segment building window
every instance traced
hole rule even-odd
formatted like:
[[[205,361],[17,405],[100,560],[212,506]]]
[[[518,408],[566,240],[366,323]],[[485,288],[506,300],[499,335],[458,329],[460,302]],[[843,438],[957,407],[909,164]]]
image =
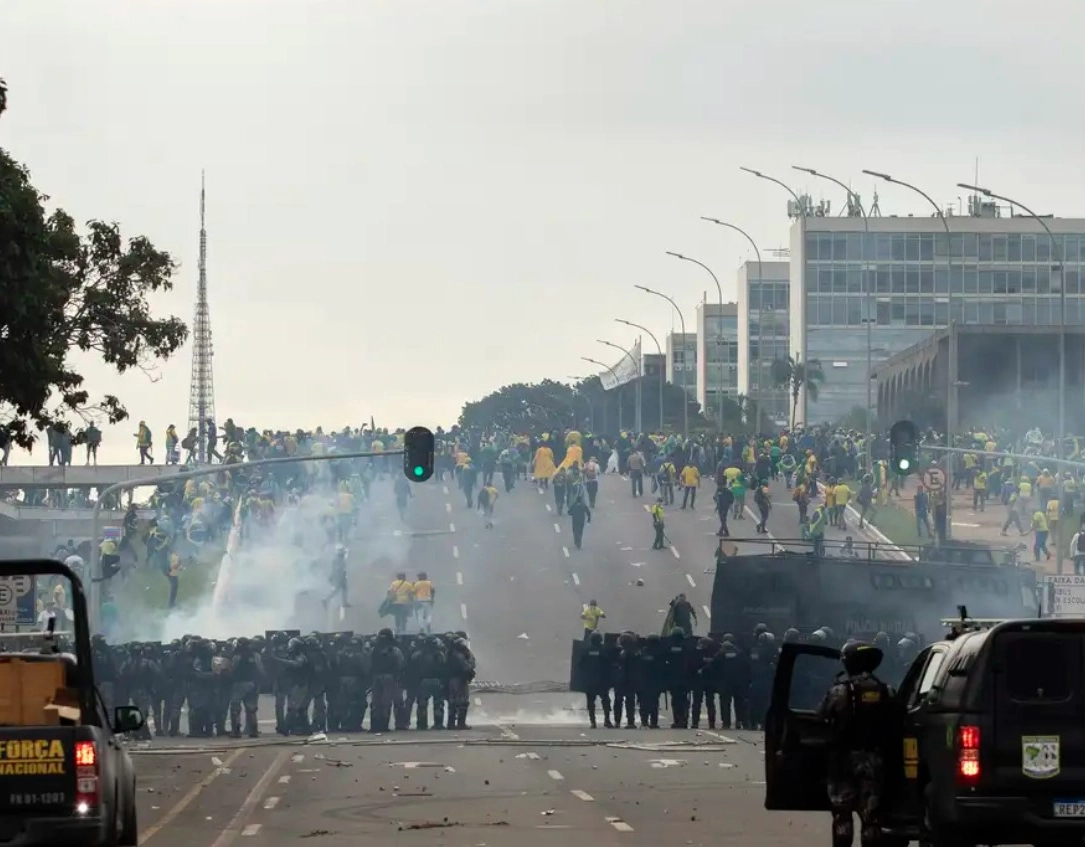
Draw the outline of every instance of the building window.
[[[993,255],[993,243],[991,234],[980,234],[979,239],[979,259],[981,262],[986,261],[992,261]]]
[[[924,262],[933,261],[934,255],[934,237],[930,234],[922,234],[920,237],[920,260]]]
[[[905,261],[919,261],[920,257],[920,238],[919,234],[907,234],[905,241]]]
[[[1011,234],[1007,236],[1007,260],[1013,262],[1020,262],[1022,259],[1022,237],[1018,234]]]
[[[890,306],[889,302],[880,301],[876,303],[877,325],[890,325]]]
[[[1020,261],[1032,262],[1036,261],[1036,236],[1032,235],[1026,235],[1021,237],[1021,251],[1017,260]],[[1011,251],[1011,259],[1012,257],[1012,249]]]

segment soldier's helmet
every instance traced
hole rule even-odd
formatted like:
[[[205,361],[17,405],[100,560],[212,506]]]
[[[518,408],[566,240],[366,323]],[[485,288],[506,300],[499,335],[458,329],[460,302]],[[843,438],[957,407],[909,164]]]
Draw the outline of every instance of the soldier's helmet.
[[[840,658],[848,674],[853,675],[864,673],[873,673],[881,663],[884,655],[881,649],[864,641],[850,640],[841,648]]]
[[[387,627],[383,627],[377,634],[378,639],[383,640],[390,640],[394,638],[394,635],[391,629]]]
[[[590,636],[590,640],[593,645],[597,645],[603,642],[603,634],[598,631],[593,631]]]

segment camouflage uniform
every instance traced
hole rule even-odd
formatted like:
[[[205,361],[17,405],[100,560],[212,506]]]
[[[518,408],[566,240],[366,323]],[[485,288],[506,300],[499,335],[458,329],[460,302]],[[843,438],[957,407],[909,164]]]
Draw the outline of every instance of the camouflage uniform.
[[[884,752],[887,733],[891,726],[890,713],[892,694],[888,686],[869,672],[842,678],[830,688],[820,708],[820,713],[832,727],[827,786],[832,811],[834,847],[850,847],[854,837],[853,813],[858,814],[861,825],[860,839],[863,845],[877,845],[881,836],[880,814],[884,782]]]

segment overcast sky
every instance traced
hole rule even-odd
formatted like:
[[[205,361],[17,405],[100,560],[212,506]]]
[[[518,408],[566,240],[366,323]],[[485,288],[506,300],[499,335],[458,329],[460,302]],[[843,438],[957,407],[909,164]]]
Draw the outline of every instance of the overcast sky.
[[[664,256],[666,250],[682,251],[712,266],[733,300],[736,267],[751,254],[741,237],[698,220],[710,214],[747,228],[764,251],[787,244],[786,194],[737,168],[754,166],[839,205],[841,193],[789,170],[801,163],[850,181],[868,202],[873,186],[860,169],[878,168],[918,183],[942,203],[957,203],[956,182],[971,179],[978,156],[981,182],[1062,216],[1085,216],[1085,105],[1083,101],[1085,5],[1071,0],[773,0],[341,0],[6,0],[0,4],[0,72],[11,88],[9,111],[0,121],[0,144],[30,167],[36,185],[80,220],[98,216],[148,236],[181,262],[176,291],[160,307],[191,319],[197,278],[199,174],[207,170],[210,292],[218,417],[264,428],[356,425],[374,416],[379,425],[451,424],[464,403],[506,383],[586,373],[581,356],[615,359],[597,337],[631,345],[636,335],[612,320],[619,316],[667,332],[673,323],[665,303],[633,289],[634,283],[655,286],[676,297],[689,320],[712,279],[697,267]],[[190,355],[186,348],[151,383],[143,374],[117,379],[99,365],[86,368],[92,391],[120,393],[135,420],[105,434],[109,459],[134,456],[135,421],[146,418],[160,445],[166,425],[187,423]],[[886,186],[879,199],[884,214],[928,211],[905,191]]]

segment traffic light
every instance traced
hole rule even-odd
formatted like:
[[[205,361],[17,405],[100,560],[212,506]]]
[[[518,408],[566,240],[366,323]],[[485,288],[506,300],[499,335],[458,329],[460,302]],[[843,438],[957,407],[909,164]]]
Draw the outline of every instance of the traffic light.
[[[434,469],[435,440],[432,432],[424,427],[414,427],[407,431],[404,437],[404,473],[411,482],[423,482],[427,480],[433,475]]]
[[[912,422],[907,420],[902,420],[895,423],[890,430],[890,466],[892,471],[899,475],[907,475],[918,470],[918,444],[919,438],[917,426]]]

